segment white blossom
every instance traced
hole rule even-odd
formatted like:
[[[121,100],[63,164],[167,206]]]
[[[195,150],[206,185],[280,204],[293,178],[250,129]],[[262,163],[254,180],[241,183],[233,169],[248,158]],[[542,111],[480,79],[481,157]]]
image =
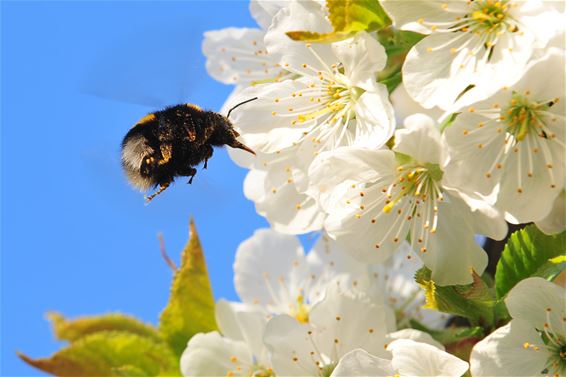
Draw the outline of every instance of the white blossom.
[[[557,376],[566,375],[566,293],[563,288],[542,278],[534,277],[520,281],[509,293],[505,301],[510,314],[513,319],[506,325],[496,330],[474,346],[470,359],[472,376],[531,376],[544,374]]]
[[[334,242],[324,235],[320,237],[306,257],[298,239],[294,236],[281,234],[269,229],[261,229],[239,246],[234,264],[235,288],[242,302],[270,314],[287,314],[302,322],[308,322],[311,306],[321,300],[328,284],[337,284],[346,288],[356,287],[362,279],[367,279],[367,270],[365,265],[355,261],[346,254],[338,250]]]
[[[502,89],[495,95],[484,101],[478,103],[457,117],[453,125],[446,130],[446,139],[451,149],[451,163],[446,169],[448,180],[459,190],[465,192],[477,192],[494,200],[494,205],[507,213],[507,220],[514,223],[523,223],[542,220],[552,209],[554,201],[564,187],[565,156],[566,152],[564,90],[566,86],[564,67],[564,52],[554,51],[531,67],[514,87]]]
[[[552,2],[537,1],[489,0],[465,1],[386,0],[381,3],[393,20],[394,25],[404,30],[411,30],[428,35],[410,50],[403,67],[403,80],[408,91],[413,98],[427,108],[438,106],[446,110],[459,108],[485,98],[504,85],[510,85],[522,76],[526,65],[536,49],[544,48],[552,37],[564,29],[563,15]]]
[[[431,269],[433,280],[441,285],[471,283],[471,268],[481,275],[487,263],[487,256],[474,239],[474,233],[485,234],[500,240],[506,233],[506,227],[500,215],[485,203],[478,201],[472,211],[459,196],[457,192],[443,186],[443,170],[446,158],[440,134],[431,118],[416,114],[405,121],[405,129],[396,131],[394,150],[379,150],[349,147],[322,154],[314,162],[309,173],[313,190],[320,192],[324,199],[320,201],[328,215],[325,225],[326,231],[345,249],[358,259],[368,262],[385,262],[408,235],[414,249],[427,267]],[[333,193],[344,181],[348,182],[348,190],[337,195]]]
[[[364,295],[346,291],[341,291],[334,286],[330,286],[323,300],[318,302],[312,309],[309,324],[302,324],[291,317],[284,315],[278,316],[270,320],[267,325],[264,341],[271,352],[271,358],[275,373],[279,375],[290,376],[328,376],[343,355],[357,348],[362,348],[373,354],[386,356],[386,334],[395,329],[393,314],[388,307],[373,303]]]

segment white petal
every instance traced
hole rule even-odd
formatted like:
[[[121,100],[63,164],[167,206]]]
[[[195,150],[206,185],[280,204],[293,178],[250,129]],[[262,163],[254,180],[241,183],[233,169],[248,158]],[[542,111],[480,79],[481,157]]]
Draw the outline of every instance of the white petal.
[[[405,119],[405,128],[398,130],[395,134],[395,146],[393,149],[396,151],[410,156],[418,162],[422,164],[427,163],[442,164],[444,159],[442,154],[443,150],[443,145],[439,131],[435,121],[427,115],[421,114],[414,114]]]
[[[445,347],[440,343],[432,338],[432,336],[427,333],[418,330],[410,329],[404,329],[391,333],[387,334],[386,338],[388,343],[391,343],[396,340],[402,339],[406,339],[421,343],[425,343],[435,347],[440,350],[444,351]]]
[[[217,80],[228,84],[249,83],[263,80],[267,78],[274,78],[282,74],[282,70],[276,65],[276,61],[272,59],[267,52],[263,43],[265,32],[259,29],[239,28],[227,28],[220,30],[208,31],[204,33],[203,52],[207,59],[206,66],[208,74]]]
[[[321,71],[326,69],[326,65],[330,65],[338,62],[329,45],[312,43],[312,48],[318,55],[320,59],[315,56],[306,46],[305,42],[297,42],[290,39],[285,33],[291,31],[307,31],[323,33],[332,32],[332,27],[329,22],[325,17],[325,12],[323,7],[319,2],[309,0],[307,1],[293,1],[289,2],[289,6],[284,8],[276,14],[268,31],[265,38],[265,43],[270,54],[274,54],[280,57],[280,64],[287,69],[300,74],[312,74],[312,69]],[[326,63],[321,64],[321,60]],[[306,69],[302,66],[306,64]]]
[[[231,119],[236,128],[241,131],[241,141],[256,151],[268,153],[276,152],[282,149],[291,147],[304,137],[303,132],[309,130],[314,121],[296,122],[300,112],[295,110],[313,106],[308,96],[295,96],[291,94],[307,89],[309,84],[309,79],[297,79],[258,85],[247,88],[240,93],[239,98],[259,98],[250,104],[250,108],[234,112]]]
[[[306,264],[304,260],[303,248],[296,237],[281,234],[269,229],[258,229],[253,236],[241,243],[237,251],[234,266],[234,281],[236,290],[243,302],[270,307],[272,311],[287,312],[299,293],[299,287],[306,274]]]
[[[395,121],[393,108],[387,97],[388,96],[386,87],[380,84],[376,84],[374,91],[365,91],[358,99],[354,107],[356,114],[356,136],[353,144],[360,147],[381,148],[391,137],[395,129]]]
[[[387,348],[393,353],[392,364],[395,370],[400,374],[404,376],[448,376],[461,377],[468,369],[468,363],[431,345],[423,343],[419,343],[411,340],[403,339],[392,342]]]
[[[385,335],[388,331],[387,322],[387,311],[392,310],[384,305],[377,305],[373,303],[365,296],[348,291],[341,290],[334,285],[330,285],[326,293],[326,297],[312,308],[309,319],[310,323],[318,329],[325,329],[317,334],[317,340],[322,352],[332,352],[332,357],[336,360],[348,352],[360,347],[376,356],[387,355],[384,349]]]
[[[461,44],[465,43],[465,39],[455,40],[458,34],[452,33],[431,34],[419,42],[409,51],[402,69],[404,83],[407,91],[412,98],[426,108],[437,106],[446,110],[451,109],[459,94],[476,81],[476,75],[473,64],[469,63],[461,67],[462,60],[468,58],[468,49],[463,49],[458,55],[452,56],[450,52],[450,48],[458,48]],[[438,46],[444,46],[442,49],[431,50]]]
[[[228,372],[232,372],[234,376],[244,376],[253,362],[252,356],[245,343],[222,337],[216,332],[204,333],[195,334],[190,340],[187,347],[181,357],[180,365],[183,376],[188,377],[199,376],[203,377],[216,376],[226,376]],[[235,369],[239,366],[243,368],[241,372]]]
[[[347,180],[351,180],[364,183],[374,181],[381,176],[394,174],[396,166],[394,154],[390,151],[386,150],[375,150],[363,148],[351,147],[342,147],[335,150],[322,153],[313,161],[309,170],[309,175],[311,184],[313,191],[324,193],[330,191],[337,185]]]
[[[372,376],[391,376],[395,374],[390,360],[380,358],[372,355],[362,349],[356,349],[344,355],[340,360],[330,377]]]
[[[548,216],[539,221],[535,223],[538,228],[546,234],[552,235],[553,234],[557,234],[566,230],[566,191],[562,189],[562,192],[557,197],[552,205],[552,209]]]
[[[487,266],[488,258],[484,250],[475,242],[473,229],[470,224],[472,220],[469,208],[459,199],[449,196],[450,203],[446,202],[439,205],[439,216],[437,232],[429,236],[428,251],[418,253],[425,265],[432,270],[432,279],[439,285],[468,284],[472,282],[471,270],[481,275]],[[417,249],[418,244],[414,243],[413,248]]]
[[[263,312],[257,310],[253,311],[241,311],[235,314],[245,341],[255,358],[256,363],[265,366],[269,366],[270,362],[267,350],[263,342],[263,337],[265,332],[265,328],[268,321],[268,316]]]
[[[251,0],[249,8],[252,16],[256,21],[262,28],[262,29],[267,30],[271,24],[272,19],[276,14],[280,10],[284,7],[288,5],[288,0]]]
[[[552,333],[558,334],[566,339],[566,328],[563,318],[566,318],[566,291],[561,287],[542,278],[534,277],[522,280],[514,286],[508,294],[505,302],[511,316],[515,319],[520,319],[526,321],[533,327],[543,331],[545,328]]]
[[[244,340],[240,327],[236,317],[236,313],[247,309],[247,305],[242,303],[232,302],[222,299],[221,299],[216,302],[215,309],[215,316],[216,322],[221,333],[225,336],[234,340]]]
[[[307,294],[311,304],[315,303],[321,300],[324,296],[325,291],[330,282],[337,278],[341,287],[351,289],[360,286],[361,282],[367,279],[367,265],[356,260],[349,256],[345,251],[340,249],[336,242],[323,233],[319,238],[307,256],[307,263],[309,267],[311,282]]]
[[[471,371],[473,376],[477,377],[498,376],[535,376],[540,375],[546,364],[549,355],[545,347],[542,347],[542,341],[539,335],[529,323],[518,319],[514,319],[505,326],[499,328],[475,345],[470,356]],[[525,342],[529,345],[538,345],[539,349],[537,352],[532,348],[524,348]]]
[[[403,83],[402,83],[390,94],[390,100],[394,107],[396,120],[398,124],[403,125],[406,118],[410,115],[417,113],[419,113],[427,115],[436,121],[440,118],[443,113],[441,109],[435,107],[427,110],[411,98],[407,92]]]
[[[373,37],[369,34],[365,32],[358,32],[354,38],[332,44],[332,48],[335,54],[344,66],[345,74],[350,80],[352,85],[361,87],[369,91],[369,88],[364,87],[364,83],[369,80],[375,82],[377,72],[381,71],[385,66],[387,59],[384,47]]]
[[[277,375],[288,376],[314,376],[318,375],[319,370],[315,362],[321,360],[320,354],[314,345],[311,339],[314,328],[308,324],[302,325],[294,319],[286,315],[280,315],[270,320],[267,325],[265,331],[264,342],[271,352],[272,367]]]
[[[270,223],[277,231],[290,234],[299,234],[317,230],[321,228],[325,215],[319,208],[314,199],[298,192],[294,183],[292,174],[286,171],[285,165],[279,167],[275,165],[268,170],[250,170],[244,182],[244,192],[246,197],[254,201],[258,214],[265,216]]]
[[[456,1],[448,2],[449,6],[444,9],[443,4],[447,3],[446,1],[419,1],[393,0],[385,0],[381,4],[392,19],[395,26],[403,30],[409,30],[426,34],[430,33],[430,28],[425,26],[418,20],[437,23],[450,22],[454,22],[456,17],[465,15],[466,11],[465,3]]]

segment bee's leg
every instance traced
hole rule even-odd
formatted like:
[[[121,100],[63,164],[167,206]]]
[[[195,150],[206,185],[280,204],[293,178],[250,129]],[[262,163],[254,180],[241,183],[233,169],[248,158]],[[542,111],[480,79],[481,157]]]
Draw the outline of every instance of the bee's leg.
[[[193,123],[191,119],[188,119],[190,120],[184,122],[184,126],[188,134],[188,140],[192,142],[196,140],[196,131]]]
[[[192,184],[193,179],[197,172],[197,170],[193,168],[189,168],[190,170],[190,174],[187,175],[191,177],[190,178],[188,182],[186,183],[191,184]]]
[[[146,204],[149,204],[154,198],[160,194],[169,187],[170,183],[166,183],[159,186],[161,187],[156,192],[149,196],[145,196]]]
[[[164,165],[164,164],[168,163],[172,156],[172,145],[168,143],[162,143],[160,146],[160,150],[162,157],[158,162],[159,165]]]
[[[212,157],[213,153],[213,149],[211,145],[206,145],[207,151],[205,156],[204,165],[203,169],[207,169],[208,165],[208,160]]]
[[[190,178],[189,180],[187,183],[187,184],[191,184],[193,179],[197,172],[198,171],[194,168],[190,167],[186,167],[176,173],[178,173],[178,175],[191,177]]]

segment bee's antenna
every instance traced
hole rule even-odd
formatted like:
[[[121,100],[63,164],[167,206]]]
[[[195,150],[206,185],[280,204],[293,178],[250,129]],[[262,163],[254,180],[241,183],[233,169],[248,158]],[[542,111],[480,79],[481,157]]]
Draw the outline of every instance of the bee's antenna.
[[[232,107],[229,111],[227,115],[227,119],[228,117],[229,119],[231,111],[242,105],[247,103],[258,99],[258,97],[254,97],[254,98],[249,99],[238,104]]]

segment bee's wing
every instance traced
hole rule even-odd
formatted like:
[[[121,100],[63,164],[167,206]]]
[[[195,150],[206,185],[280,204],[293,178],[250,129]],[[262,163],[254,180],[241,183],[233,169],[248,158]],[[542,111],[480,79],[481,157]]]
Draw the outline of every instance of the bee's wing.
[[[200,46],[202,36],[190,29],[190,22],[180,21],[169,24],[149,24],[143,29],[133,31],[128,35],[119,35],[101,51],[96,51],[92,62],[83,73],[83,77],[79,85],[79,90],[84,93],[104,98],[156,108],[186,102],[190,90],[195,90],[206,77]],[[169,35],[168,39],[162,36]]]

